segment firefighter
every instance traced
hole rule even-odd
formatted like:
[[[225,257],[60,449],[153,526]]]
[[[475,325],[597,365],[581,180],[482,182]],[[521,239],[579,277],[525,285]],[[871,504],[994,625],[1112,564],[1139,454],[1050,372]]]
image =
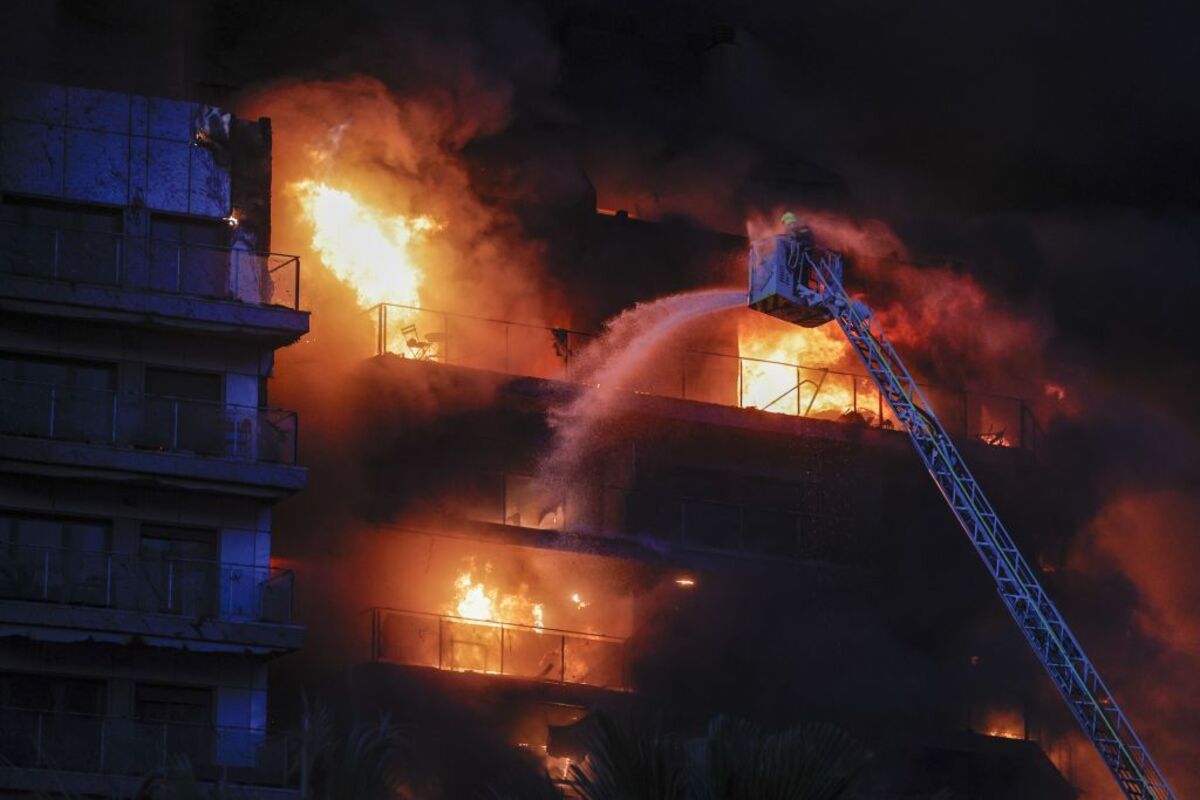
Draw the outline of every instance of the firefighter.
[[[777,257],[785,264],[792,279],[792,294],[803,298],[812,293],[808,290],[811,252],[816,245],[810,228],[799,220],[793,212],[787,211],[782,216],[780,221],[784,230],[777,247]]]
[[[806,251],[814,247],[814,239],[810,228],[799,220],[793,212],[789,211],[782,215],[781,222],[786,235],[796,242],[802,251]]]

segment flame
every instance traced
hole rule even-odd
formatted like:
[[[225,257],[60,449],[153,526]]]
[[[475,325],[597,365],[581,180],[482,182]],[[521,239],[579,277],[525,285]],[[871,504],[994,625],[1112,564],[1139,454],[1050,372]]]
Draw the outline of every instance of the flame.
[[[495,586],[489,587],[484,580],[476,580],[474,576],[474,565],[457,576],[454,582],[455,596],[450,613],[463,619],[482,622],[495,622],[528,626],[541,631],[545,626],[545,613],[544,604],[529,599],[529,588],[527,584],[520,584],[516,593],[501,594]],[[491,564],[484,564],[485,578],[491,571]]]
[[[421,289],[426,277],[425,271],[417,262],[411,248],[441,226],[427,216],[410,217],[388,213],[364,204],[347,191],[311,180],[296,182],[291,187],[299,199],[305,221],[312,226],[312,246],[327,268],[355,291],[359,304],[366,309],[380,303],[420,306]]]
[[[873,407],[855,396],[855,379],[848,376],[822,374],[823,369],[837,365],[849,356],[849,344],[831,327],[806,328],[790,326],[781,329],[743,324],[739,326],[739,354],[742,358],[740,405],[783,414],[825,417],[839,417],[853,410]]]
[[[470,571],[458,576],[455,581],[455,587],[459,594],[455,608],[457,615],[465,619],[488,621],[493,619],[494,591],[490,596],[483,582],[477,583],[473,582]]]
[[[583,599],[581,595],[577,592],[570,594],[570,600],[577,610],[581,610],[589,606],[589,603]]]
[[[992,737],[1011,739],[1025,739],[1025,730],[1023,715],[1019,711],[1008,709],[995,709],[986,714],[981,730],[983,734]]]

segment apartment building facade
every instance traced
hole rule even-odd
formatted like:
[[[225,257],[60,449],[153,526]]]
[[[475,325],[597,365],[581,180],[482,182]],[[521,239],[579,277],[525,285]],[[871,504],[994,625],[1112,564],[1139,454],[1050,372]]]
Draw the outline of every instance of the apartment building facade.
[[[274,504],[304,487],[306,471],[296,463],[297,415],[270,406],[265,392],[275,350],[296,341],[308,329],[308,313],[299,309],[299,261],[270,253],[270,122],[240,120],[218,109],[193,103],[46,84],[5,85],[0,132],[0,792],[129,796],[149,777],[184,769],[200,780],[242,784],[250,791],[277,793],[291,786],[289,740],[267,726],[267,663],[301,646],[305,631],[292,617],[293,576],[271,565],[271,521]]]

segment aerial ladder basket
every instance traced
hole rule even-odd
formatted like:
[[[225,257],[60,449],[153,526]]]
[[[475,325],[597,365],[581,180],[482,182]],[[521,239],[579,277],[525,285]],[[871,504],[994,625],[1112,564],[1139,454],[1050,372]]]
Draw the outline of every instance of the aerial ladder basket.
[[[866,305],[849,297],[842,283],[842,255],[822,248],[796,246],[788,237],[776,237],[754,242],[750,249],[748,306],[785,320],[811,327],[836,320],[912,442],[918,454],[993,579],[1003,601],[1082,728],[1127,797],[1133,800],[1176,800],[1176,796],[1065,621],[1009,535],[926,398]]]

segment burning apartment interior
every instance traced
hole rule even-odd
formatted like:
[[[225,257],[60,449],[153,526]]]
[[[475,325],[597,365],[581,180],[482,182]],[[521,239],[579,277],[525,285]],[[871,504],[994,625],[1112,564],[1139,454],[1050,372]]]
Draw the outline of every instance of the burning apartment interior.
[[[87,645],[26,633],[31,621],[17,614],[0,672],[5,723],[86,715],[111,736],[183,723],[219,729],[190,750],[222,768],[198,775],[287,792],[300,788],[282,733],[303,727],[302,696],[328,703],[342,721],[387,718],[415,734],[406,797],[476,797],[511,774],[547,775],[564,792],[582,759],[589,715],[650,715],[691,736],[722,712],[781,729],[805,720],[835,722],[872,750],[863,790],[880,797],[1110,796],[1112,780],[1041,672],[908,442],[902,424],[835,324],[803,329],[745,308],[747,251],[789,207],[801,210],[821,242],[846,254],[849,290],[868,302],[1039,573],[1090,644],[1175,784],[1186,791],[1194,721],[1153,686],[1154,674],[1185,676],[1194,653],[1174,633],[1195,623],[1177,599],[1183,579],[1146,589],[1178,568],[1134,553],[1119,532],[1144,527],[1165,552],[1188,546],[1168,532],[1188,525],[1188,494],[1135,492],[1099,467],[1113,432],[1116,396],[1065,356],[1045,302],[988,273],[992,233],[966,244],[871,219],[853,190],[859,175],[793,159],[765,136],[734,147],[716,137],[676,157],[597,119],[613,51],[634,61],[678,38],[681,52],[649,62],[663,83],[701,62],[703,97],[724,103],[756,43],[741,27],[660,32],[648,12],[615,16],[572,3],[552,27],[505,31],[527,45],[517,76],[494,68],[496,42],[438,18],[347,37],[319,68],[299,68],[278,44],[271,67],[235,51],[228,86],[192,86],[211,106],[60,87],[62,107],[5,96],[3,193],[7,246],[6,383],[56,387],[47,434],[37,413],[5,415],[6,434],[173,456],[185,472],[213,459],[246,467],[236,474],[160,477],[144,485],[111,475],[9,476],[1,512],[23,561],[83,549],[100,568],[43,569],[41,595],[20,581],[20,602],[51,602],[100,608],[214,622],[160,630],[155,644],[114,637]],[[79,291],[115,280],[122,290],[189,300],[189,308],[145,307],[151,322],[61,313],[49,327],[24,292],[40,280]],[[94,196],[108,179],[70,155],[86,132],[139,145],[138,108],[147,108],[146,190],[131,166],[121,198]],[[65,130],[59,172],[32,172],[30,143]],[[538,106],[542,70],[561,75],[571,92]],[[146,398],[99,413],[82,395]],[[1130,640],[1154,653],[1143,669],[1121,661]],[[1120,611],[1130,633],[1109,636],[1101,615]],[[1144,475],[1191,474],[1189,456]],[[97,241],[118,241],[115,278],[99,274],[114,258]],[[960,245],[966,264],[927,255]],[[175,111],[186,118],[186,134],[164,133]],[[173,145],[184,147],[186,168],[171,171]],[[226,8],[228,20],[254,18],[255,10]],[[113,298],[88,295],[71,303],[103,306]],[[30,709],[20,697],[54,697]],[[396,49],[399,68],[377,60]],[[46,405],[22,394],[20,409]]]

